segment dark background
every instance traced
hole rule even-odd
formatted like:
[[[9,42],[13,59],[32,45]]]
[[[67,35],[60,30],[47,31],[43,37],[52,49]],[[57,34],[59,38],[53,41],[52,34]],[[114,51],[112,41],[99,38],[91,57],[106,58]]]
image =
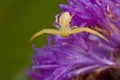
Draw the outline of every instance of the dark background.
[[[58,4],[62,3],[64,4],[68,1],[64,0],[0,0],[0,80],[28,80],[25,74],[26,69],[30,66],[31,62],[30,57],[33,53],[33,51],[31,47],[31,45],[28,45],[28,41],[31,36],[36,32],[44,28],[51,28],[55,19],[54,16],[55,14],[60,13],[60,9],[58,8]],[[36,46],[37,47],[41,47],[41,46],[46,44],[46,39],[47,35],[43,35],[41,36],[33,41],[33,42]]]

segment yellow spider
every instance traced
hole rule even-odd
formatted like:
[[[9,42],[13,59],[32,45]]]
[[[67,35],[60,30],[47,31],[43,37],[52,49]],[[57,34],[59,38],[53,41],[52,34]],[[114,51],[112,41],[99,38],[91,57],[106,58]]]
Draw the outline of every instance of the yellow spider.
[[[80,28],[76,26],[72,26],[76,28],[75,29],[71,29],[70,27],[70,23],[72,16],[70,16],[69,12],[65,12],[60,16],[59,21],[59,23],[57,23],[61,26],[59,26],[59,30],[53,29],[44,29],[34,34],[31,38],[29,42],[31,43],[32,40],[40,35],[45,34],[43,33],[52,34],[56,34],[60,35],[64,37],[69,36],[71,34],[79,33],[80,32],[84,32],[85,31],[98,36],[105,40],[107,42],[109,42],[103,35],[96,31],[86,27],[87,28]],[[58,22],[58,15],[56,18],[56,22]]]

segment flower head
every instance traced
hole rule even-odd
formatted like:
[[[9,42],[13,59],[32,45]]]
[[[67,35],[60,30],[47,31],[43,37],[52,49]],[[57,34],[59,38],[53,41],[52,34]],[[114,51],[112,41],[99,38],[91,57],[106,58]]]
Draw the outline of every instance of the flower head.
[[[80,74],[86,74],[90,72],[95,69],[103,67],[111,67],[116,65],[116,63],[110,59],[110,55],[106,54],[106,51],[105,51],[97,46],[97,44],[93,45],[94,44],[88,44],[91,46],[89,51],[86,51],[79,46],[80,45],[74,44],[67,44],[65,45],[61,45],[45,46],[42,48],[34,48],[35,53],[32,57],[33,64],[30,72],[28,72],[28,75],[32,77],[33,79],[38,80],[69,80],[76,76],[78,76]]]
[[[27,75],[31,76],[34,80],[70,80],[77,76],[87,74],[95,70],[100,68],[104,69],[113,67],[117,67],[120,63],[116,60],[118,60],[120,56],[119,52],[120,32],[119,27],[120,29],[120,14],[119,16],[120,8],[120,1],[118,0],[68,0],[68,5],[59,4],[62,13],[68,11],[72,17],[70,21],[70,25],[69,25],[72,30],[76,27],[72,27],[74,26],[78,26],[80,28],[85,28],[85,27],[89,28],[98,32],[104,36],[109,40],[109,43],[106,42],[99,37],[98,37],[87,32],[83,32],[75,34],[70,35],[66,37],[63,37],[59,35],[56,35],[48,36],[48,44],[44,46],[41,48],[37,48],[33,47],[35,53],[32,57],[32,61],[33,61],[31,69],[27,71]],[[54,23],[55,27],[59,28],[59,21]],[[61,14],[57,14],[59,20]]]

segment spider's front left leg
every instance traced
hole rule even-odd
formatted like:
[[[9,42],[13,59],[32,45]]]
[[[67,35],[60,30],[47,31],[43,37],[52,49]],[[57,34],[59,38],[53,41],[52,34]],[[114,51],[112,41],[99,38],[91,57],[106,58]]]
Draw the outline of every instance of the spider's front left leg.
[[[45,33],[50,34],[60,34],[59,30],[53,29],[44,29],[40,31],[39,31],[32,36],[29,41],[30,44],[32,40],[37,37]]]
[[[59,15],[58,13],[55,17],[54,27],[55,26],[58,30],[60,28],[59,21]]]
[[[70,31],[70,34],[73,34],[85,31],[98,36],[107,42],[109,42],[108,39],[103,36],[103,35],[96,31],[89,28],[78,28],[78,27]]]

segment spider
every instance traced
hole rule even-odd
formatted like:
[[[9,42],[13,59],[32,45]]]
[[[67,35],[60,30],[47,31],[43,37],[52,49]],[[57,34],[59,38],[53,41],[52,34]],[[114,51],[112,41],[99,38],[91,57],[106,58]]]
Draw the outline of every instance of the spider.
[[[31,43],[32,40],[40,35],[45,34],[43,33],[52,34],[57,34],[63,36],[61,37],[66,37],[70,35],[71,34],[79,33],[80,32],[84,32],[85,31],[98,36],[107,42],[109,41],[103,36],[103,35],[96,31],[86,27],[84,28],[80,28],[76,26],[72,26],[76,28],[75,29],[71,29],[70,27],[70,23],[72,16],[71,17],[69,12],[64,12],[61,16],[60,14],[59,21],[58,20],[58,15],[56,18],[56,24],[57,22],[60,26],[59,25],[59,30],[55,29],[44,29],[34,34],[30,39],[29,43]]]

